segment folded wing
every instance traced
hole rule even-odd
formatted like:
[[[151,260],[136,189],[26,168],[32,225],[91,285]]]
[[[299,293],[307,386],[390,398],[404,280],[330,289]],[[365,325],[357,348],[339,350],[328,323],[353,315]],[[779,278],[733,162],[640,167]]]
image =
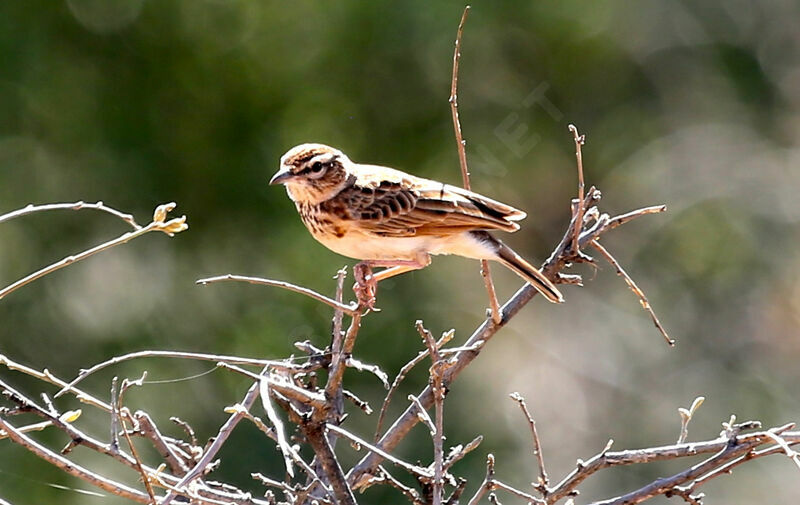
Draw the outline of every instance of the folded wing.
[[[385,167],[368,166],[356,173],[353,184],[343,189],[336,200],[344,205],[332,210],[344,220],[357,220],[361,230],[384,236],[410,236],[448,234],[461,231],[498,229],[511,232],[520,228],[517,222],[527,216],[524,212],[468,190],[416,177]]]

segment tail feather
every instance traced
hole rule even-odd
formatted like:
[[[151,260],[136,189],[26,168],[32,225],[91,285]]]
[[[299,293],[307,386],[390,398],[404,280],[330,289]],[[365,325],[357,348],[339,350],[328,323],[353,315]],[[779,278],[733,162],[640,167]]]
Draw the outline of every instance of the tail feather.
[[[494,237],[486,233],[481,238],[488,241],[496,249],[496,255],[495,259],[513,271],[528,282],[552,303],[560,303],[564,301],[563,296],[556,286],[543,274],[536,268],[510,248]]]

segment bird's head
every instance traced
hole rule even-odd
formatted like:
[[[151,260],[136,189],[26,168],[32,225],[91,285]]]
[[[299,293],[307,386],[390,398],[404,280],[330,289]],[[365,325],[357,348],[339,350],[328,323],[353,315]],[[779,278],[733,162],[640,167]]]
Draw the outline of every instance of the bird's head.
[[[281,184],[286,186],[289,196],[294,202],[315,203],[326,200],[339,192],[346,183],[348,175],[346,169],[348,164],[352,163],[346,155],[337,149],[321,144],[301,144],[291,149],[282,156],[279,170],[270,180],[270,185]]]

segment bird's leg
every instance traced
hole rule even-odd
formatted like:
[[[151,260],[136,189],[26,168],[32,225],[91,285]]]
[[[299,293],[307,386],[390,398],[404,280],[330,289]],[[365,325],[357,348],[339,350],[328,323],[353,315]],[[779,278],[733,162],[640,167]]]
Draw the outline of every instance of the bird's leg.
[[[415,260],[366,260],[359,263],[354,267],[354,275],[356,279],[356,283],[353,288],[359,302],[369,308],[374,310],[374,306],[378,282],[406,272],[421,269],[429,265],[431,261],[429,254],[419,255]],[[383,270],[376,273],[372,273],[372,266],[387,267]]]

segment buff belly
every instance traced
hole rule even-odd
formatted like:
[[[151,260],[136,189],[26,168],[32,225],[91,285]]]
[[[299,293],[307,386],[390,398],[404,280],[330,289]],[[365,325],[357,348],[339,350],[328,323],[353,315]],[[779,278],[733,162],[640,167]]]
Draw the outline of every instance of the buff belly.
[[[450,254],[477,259],[494,259],[496,255],[494,249],[468,232],[446,236],[436,236],[432,235],[403,237],[396,237],[378,236],[354,232],[347,233],[340,237],[330,234],[311,233],[315,239],[331,250],[341,255],[360,260],[395,260],[414,261],[429,255],[445,255]]]

